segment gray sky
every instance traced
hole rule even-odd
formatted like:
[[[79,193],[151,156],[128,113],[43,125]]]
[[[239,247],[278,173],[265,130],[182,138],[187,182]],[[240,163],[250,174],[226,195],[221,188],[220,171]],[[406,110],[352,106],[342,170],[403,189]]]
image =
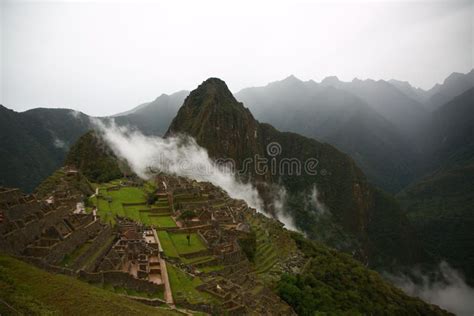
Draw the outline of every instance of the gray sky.
[[[225,80],[234,93],[244,87],[264,85],[269,82],[282,79],[292,74],[304,80],[312,79],[319,81],[329,75],[337,75],[342,81],[355,78],[394,79],[406,80],[417,86],[429,88],[453,72],[466,72],[473,68],[473,1],[333,1],[230,1],[206,0],[176,1],[20,1],[0,0],[1,41],[0,54],[0,103],[18,111],[36,107],[69,107],[94,115],[106,115],[125,111],[141,103],[152,100],[162,93],[170,93],[184,89],[191,90],[208,77],[215,76]]]

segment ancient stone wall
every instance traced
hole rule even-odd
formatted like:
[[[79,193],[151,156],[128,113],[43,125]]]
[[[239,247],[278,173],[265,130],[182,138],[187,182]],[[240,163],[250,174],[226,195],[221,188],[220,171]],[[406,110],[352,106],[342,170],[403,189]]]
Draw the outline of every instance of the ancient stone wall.
[[[20,256],[16,258],[18,258],[31,264],[35,265],[35,266],[51,273],[62,274],[70,276],[76,276],[76,274],[74,270],[63,267],[52,265],[46,262],[44,259],[40,258],[25,256]]]
[[[75,269],[79,269],[83,267],[86,263],[91,258],[105,245],[108,240],[112,237],[113,233],[112,227],[107,225],[100,232],[93,240],[91,246],[81,255],[76,259],[72,267]],[[106,252],[109,248],[108,247],[101,252],[101,253],[96,255],[96,261],[100,260],[104,256]],[[95,262],[91,262],[89,266],[95,268]]]
[[[109,284],[113,286],[121,287],[141,292],[154,293],[164,291],[164,284],[158,284],[150,282],[146,280],[136,279],[131,275],[125,272],[119,271],[108,271],[93,273],[88,272],[81,270],[79,273],[79,277],[84,280],[91,283],[104,283]]]
[[[196,252],[184,254],[181,254],[181,256],[185,258],[190,259],[198,257],[207,256],[211,255],[213,253],[208,249],[204,249],[206,250],[203,250]]]
[[[70,253],[83,244],[88,240],[98,234],[98,233],[103,227],[98,220],[97,220],[80,229],[74,231],[65,239],[51,248],[49,254],[45,258],[46,261],[52,264],[57,264],[61,262],[65,255]]]
[[[181,307],[183,307],[187,309],[195,311],[199,311],[213,315],[220,315],[222,314],[220,309],[216,306],[205,304],[194,304],[190,303],[187,299],[183,298],[175,298],[175,303]]]
[[[62,221],[64,216],[72,211],[66,207],[59,207],[58,209],[50,211],[44,214],[42,218],[30,221],[24,224],[23,227],[18,227],[14,230],[7,233],[0,238],[0,249],[8,253],[20,255],[26,247],[40,237],[43,231],[49,227],[53,226],[60,221]]]

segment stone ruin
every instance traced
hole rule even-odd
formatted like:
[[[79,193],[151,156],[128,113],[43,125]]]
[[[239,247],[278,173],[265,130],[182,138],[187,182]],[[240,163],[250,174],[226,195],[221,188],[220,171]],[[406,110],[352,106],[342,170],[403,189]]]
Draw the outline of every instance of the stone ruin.
[[[138,279],[147,280],[156,284],[163,284],[162,274],[164,261],[161,258],[162,249],[159,242],[155,228],[147,228],[140,224],[121,218],[117,222],[118,238],[108,252],[102,259],[96,271],[122,271],[127,273]]]

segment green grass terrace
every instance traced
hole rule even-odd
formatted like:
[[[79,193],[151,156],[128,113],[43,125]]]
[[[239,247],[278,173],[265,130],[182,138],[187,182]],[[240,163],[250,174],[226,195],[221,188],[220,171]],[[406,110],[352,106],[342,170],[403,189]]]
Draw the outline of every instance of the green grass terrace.
[[[100,195],[90,198],[90,203],[98,208],[98,214],[103,221],[114,224],[116,216],[125,217],[135,221],[140,222],[146,225],[152,225],[158,228],[171,228],[176,227],[176,223],[171,216],[171,209],[167,200],[161,199],[152,205],[147,205],[146,200],[147,195],[152,189],[150,183],[140,187],[122,186],[117,180],[112,182],[98,185]]]

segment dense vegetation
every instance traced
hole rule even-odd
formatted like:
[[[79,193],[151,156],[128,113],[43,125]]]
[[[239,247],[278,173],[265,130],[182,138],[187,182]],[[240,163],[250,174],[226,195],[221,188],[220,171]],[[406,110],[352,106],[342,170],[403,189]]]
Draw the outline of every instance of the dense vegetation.
[[[408,217],[421,237],[424,245],[429,252],[439,260],[446,260],[454,267],[461,270],[465,274],[466,280],[469,284],[474,285],[474,240],[473,236],[474,218],[474,163],[465,167],[439,172],[425,178],[412,186],[398,196],[407,212]]]
[[[473,103],[474,95],[473,87],[436,110],[434,114],[437,123],[433,132],[436,136],[433,151],[428,167],[434,170],[398,194],[398,198],[406,212],[410,221],[420,236],[424,246],[437,260],[445,260],[464,274],[468,283],[474,286],[474,240],[473,236],[474,218],[474,111]],[[469,74],[474,76],[474,71]]]
[[[245,235],[245,237],[238,238],[238,242],[241,248],[249,260],[252,262],[254,261],[257,247],[257,239],[255,231],[251,231],[251,232]]]
[[[311,241],[296,233],[292,233],[292,237],[296,242],[298,247],[309,259],[303,271],[299,274],[294,275],[290,274],[283,275],[278,285],[278,291],[281,297],[292,306],[299,315],[338,315],[342,314],[349,315],[441,315],[448,314],[436,307],[425,303],[419,299],[409,297],[383,280],[379,274],[368,269],[348,255],[331,250],[323,246]]]
[[[74,166],[77,168],[91,181],[101,183],[120,178],[122,177],[122,172],[119,167],[118,161],[111,151],[94,132],[88,132],[79,139],[71,148],[64,164]]]

